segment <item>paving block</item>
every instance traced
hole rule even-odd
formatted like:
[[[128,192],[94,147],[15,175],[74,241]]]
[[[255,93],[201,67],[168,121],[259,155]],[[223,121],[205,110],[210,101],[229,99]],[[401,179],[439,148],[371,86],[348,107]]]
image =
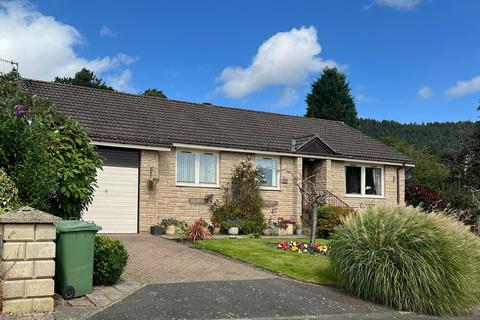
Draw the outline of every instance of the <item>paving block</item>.
[[[52,279],[36,279],[32,280],[25,280],[25,297],[53,296],[54,292],[54,280]]]
[[[53,242],[28,242],[30,243],[26,243],[26,259],[28,260],[37,259],[54,258],[55,256],[55,243]]]
[[[33,310],[32,299],[16,299],[12,300],[7,300],[3,301],[3,306],[2,313],[31,313]]]
[[[5,224],[4,229],[4,240],[7,241],[19,240],[26,241],[32,241],[34,240],[35,230],[35,225],[33,224]]]
[[[3,246],[2,253],[2,259],[5,260],[24,260],[25,258],[25,242],[5,242]]]
[[[51,297],[47,297],[45,298],[34,298],[32,302],[32,311],[35,312],[53,312],[54,310],[54,299]]]
[[[47,260],[43,261],[35,261],[35,268],[33,277],[35,278],[44,277],[53,277],[55,274],[55,262],[52,260]]]
[[[5,275],[5,279],[31,278],[33,277],[34,262],[32,261],[5,261],[7,262],[3,262]]]
[[[24,296],[24,291],[25,289],[24,284],[25,280],[5,280],[3,284],[3,298],[7,299],[18,298],[23,298]]]
[[[35,240],[38,241],[44,241],[49,240],[51,241],[56,239],[56,230],[55,225],[51,224],[37,224],[35,228]]]

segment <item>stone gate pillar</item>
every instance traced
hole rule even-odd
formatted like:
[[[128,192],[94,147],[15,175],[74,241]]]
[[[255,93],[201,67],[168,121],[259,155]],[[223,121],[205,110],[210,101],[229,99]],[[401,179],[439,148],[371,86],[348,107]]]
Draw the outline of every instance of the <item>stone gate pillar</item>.
[[[17,210],[8,212],[0,215],[1,262],[1,274],[3,282],[3,312],[21,313],[40,312],[51,312],[54,308],[54,282],[53,277],[55,273],[55,245],[56,231],[54,223],[60,220],[60,218],[29,207],[23,207]]]

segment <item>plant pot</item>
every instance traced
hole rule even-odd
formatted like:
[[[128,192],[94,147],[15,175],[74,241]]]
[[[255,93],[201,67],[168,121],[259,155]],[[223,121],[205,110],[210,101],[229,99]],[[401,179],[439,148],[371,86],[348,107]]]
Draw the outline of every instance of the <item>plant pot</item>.
[[[280,228],[278,230],[278,234],[279,236],[283,236],[287,235],[287,233],[286,229]]]
[[[272,234],[272,230],[269,228],[265,229],[264,228],[263,235],[266,236],[271,236]]]
[[[165,234],[168,235],[175,235],[176,233],[176,226],[174,225],[168,225],[167,227],[166,225]]]
[[[302,235],[302,229],[298,228],[296,230],[296,235]]]
[[[239,231],[239,228],[237,227],[232,227],[228,228],[228,231],[227,231],[229,235],[238,235]]]
[[[220,227],[214,227],[213,230],[213,235],[219,235],[220,233]]]
[[[155,225],[150,227],[150,234],[153,235],[161,235],[164,233],[164,229],[163,226],[157,225]]]
[[[287,224],[286,234],[289,235],[293,235],[294,227],[294,225],[289,223],[290,224]]]

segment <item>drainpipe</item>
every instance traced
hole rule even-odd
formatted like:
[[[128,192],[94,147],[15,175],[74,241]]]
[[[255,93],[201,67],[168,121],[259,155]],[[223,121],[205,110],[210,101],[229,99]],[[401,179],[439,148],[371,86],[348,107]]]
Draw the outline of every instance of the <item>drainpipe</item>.
[[[400,171],[403,167],[404,171],[406,169],[406,165],[407,164],[403,163],[402,168],[397,168],[396,172],[397,186],[397,204],[399,204],[401,203],[400,194]]]

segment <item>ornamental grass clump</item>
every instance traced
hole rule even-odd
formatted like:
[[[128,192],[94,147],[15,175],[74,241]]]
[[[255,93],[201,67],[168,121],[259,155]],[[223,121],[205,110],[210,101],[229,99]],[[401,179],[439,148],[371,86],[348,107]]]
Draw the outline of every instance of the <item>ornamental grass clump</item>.
[[[330,254],[337,280],[349,290],[358,296],[399,310],[438,315],[453,315],[462,313],[480,304],[480,240],[467,230],[465,226],[449,217],[439,214],[425,214],[412,208],[394,207],[396,208],[376,207],[355,216],[336,230],[329,245],[331,249]]]

